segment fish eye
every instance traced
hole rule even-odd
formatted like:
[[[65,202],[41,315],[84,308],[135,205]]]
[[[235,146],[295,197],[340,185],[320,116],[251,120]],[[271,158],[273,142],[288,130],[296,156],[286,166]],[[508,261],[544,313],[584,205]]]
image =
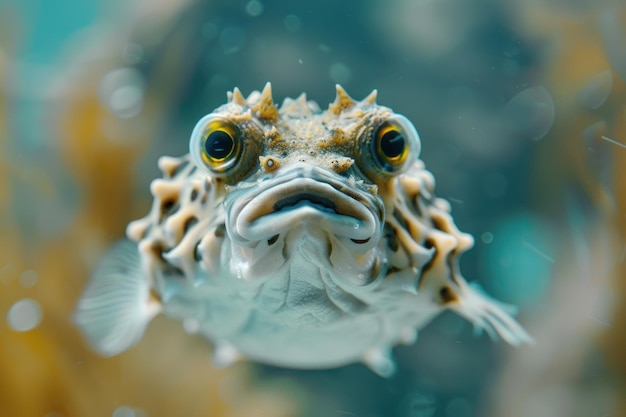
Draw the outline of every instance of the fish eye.
[[[200,162],[210,170],[213,174],[225,174],[238,164],[242,151],[242,141],[241,134],[237,126],[233,123],[227,120],[214,115],[209,115],[202,119],[196,126],[192,135],[190,146],[190,151],[196,162]]]
[[[230,157],[233,153],[235,149],[235,140],[231,134],[224,130],[218,129],[212,131],[206,136],[203,155],[207,162],[212,163],[217,163],[222,162]]]
[[[386,122],[376,129],[374,143],[375,149],[375,153],[383,169],[389,165],[393,167],[403,163],[406,159],[408,155],[408,148],[402,127],[395,123],[391,122]]]
[[[402,115],[394,115],[378,125],[367,135],[361,139],[363,148],[361,166],[374,177],[386,177],[396,175],[405,171],[418,156],[420,149],[420,142],[419,137],[412,123]]]

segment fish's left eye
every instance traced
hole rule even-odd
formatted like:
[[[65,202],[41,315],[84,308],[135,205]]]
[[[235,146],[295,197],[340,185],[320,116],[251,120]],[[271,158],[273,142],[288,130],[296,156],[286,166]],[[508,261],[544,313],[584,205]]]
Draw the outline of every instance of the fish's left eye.
[[[382,167],[389,165],[395,166],[403,163],[406,159],[408,155],[408,146],[405,139],[402,127],[392,122],[386,122],[376,130],[375,136],[375,153]]]
[[[363,170],[373,179],[382,179],[397,175],[405,171],[419,155],[421,145],[418,134],[410,121],[401,115],[394,115],[372,128],[365,129],[360,137],[360,143],[358,163]]]

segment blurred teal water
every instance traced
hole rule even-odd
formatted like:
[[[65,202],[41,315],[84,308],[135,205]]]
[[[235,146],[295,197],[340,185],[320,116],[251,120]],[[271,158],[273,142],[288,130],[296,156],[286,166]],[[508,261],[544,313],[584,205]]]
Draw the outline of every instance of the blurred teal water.
[[[148,182],[155,174],[155,160],[161,154],[179,155],[186,152],[188,136],[196,120],[224,101],[226,91],[238,85],[246,94],[272,81],[275,97],[296,96],[303,91],[323,107],[334,98],[334,83],[340,83],[357,99],[378,88],[379,102],[407,115],[415,124],[423,141],[422,158],[436,176],[438,194],[450,200],[458,227],[475,235],[476,247],[463,258],[464,276],[484,286],[492,295],[519,306],[522,320],[531,315],[534,306],[544,306],[555,281],[554,273],[568,229],[550,206],[568,204],[557,200],[563,183],[553,182],[554,189],[542,188],[533,171],[562,172],[572,163],[567,154],[545,145],[543,141],[559,142],[567,132],[553,130],[556,118],[573,110],[550,80],[556,41],[528,23],[514,3],[483,0],[324,2],[253,1],[169,2],[159,7],[145,3],[100,2],[72,0],[40,1],[2,3],[0,9],[16,20],[16,34],[3,52],[12,75],[4,80],[10,159],[44,168],[48,176],[63,192],[49,205],[38,204],[39,194],[15,184],[14,221],[28,238],[60,235],[80,212],[83,196],[76,193],[78,180],[60,157],[59,144],[63,139],[51,122],[53,110],[62,103],[68,90],[57,87],[73,83],[73,70],[103,74],[96,88],[101,104],[115,118],[136,120],[144,115],[146,106],[159,102],[164,111],[149,121],[157,127],[135,169],[137,198],[148,200]],[[260,381],[286,380],[314,397],[307,415],[458,417],[487,416],[495,379],[511,353],[501,344],[493,344],[484,336],[475,338],[468,323],[447,314],[422,331],[416,346],[396,348],[400,370],[396,377],[384,381],[358,365],[327,371],[303,371],[258,367]],[[579,3],[545,6],[566,16],[586,16],[602,12],[603,4]],[[606,83],[592,90],[600,120],[608,119],[605,93]],[[552,167],[537,167],[537,161],[548,152]],[[607,53],[619,68],[621,57],[612,46]],[[103,51],[107,59],[84,59],[95,51]],[[610,160],[597,151],[601,166],[610,167]],[[582,138],[574,137],[572,147],[582,146]],[[95,128],[107,132],[107,124]],[[570,186],[579,194],[578,183]]]

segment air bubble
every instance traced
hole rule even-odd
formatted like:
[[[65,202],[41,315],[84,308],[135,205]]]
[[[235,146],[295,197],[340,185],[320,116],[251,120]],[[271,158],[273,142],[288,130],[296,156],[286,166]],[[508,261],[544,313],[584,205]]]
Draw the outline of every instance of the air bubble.
[[[485,232],[481,234],[481,239],[483,243],[488,244],[493,242],[493,234],[489,232]]]
[[[262,3],[261,2],[256,0],[252,0],[246,4],[246,13],[251,16],[255,17],[260,15],[263,11],[264,7]]]
[[[291,33],[294,33],[300,30],[301,28],[302,23],[299,17],[295,15],[288,15],[287,17],[286,15],[284,22],[286,30]]]
[[[329,71],[329,75],[332,80],[336,83],[343,84],[349,82],[352,76],[352,73],[349,67],[344,64],[340,62],[335,62],[330,66]]]
[[[547,90],[542,86],[537,86],[526,89],[514,96],[505,106],[502,113],[502,120],[509,124],[516,134],[522,137],[536,141],[547,135],[553,125],[555,116],[555,109],[553,100]]]
[[[38,274],[36,271],[32,270],[26,270],[20,275],[19,282],[22,287],[26,288],[30,288],[34,286],[37,282],[38,278]]]
[[[134,409],[130,407],[126,406],[120,406],[113,411],[112,416],[113,417],[136,417],[136,414]]]
[[[353,226],[354,229],[357,230],[360,228],[360,224],[358,223],[354,223]]]
[[[16,302],[8,311],[7,318],[8,325],[14,330],[20,332],[25,332],[36,328],[40,323],[42,316],[41,310],[38,303],[31,299],[23,299]]]
[[[102,78],[99,87],[99,95],[102,102],[105,106],[117,116],[121,118],[130,118],[139,114],[143,107],[144,101],[144,92],[145,82],[141,73],[135,69],[129,68],[122,68],[111,71]]]

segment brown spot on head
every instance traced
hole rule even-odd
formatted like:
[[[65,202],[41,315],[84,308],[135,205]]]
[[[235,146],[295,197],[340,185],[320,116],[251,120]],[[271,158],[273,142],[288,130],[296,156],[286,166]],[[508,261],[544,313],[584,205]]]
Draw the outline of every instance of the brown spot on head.
[[[352,158],[345,157],[341,157],[332,161],[329,166],[333,169],[332,170],[339,174],[341,174],[345,172],[353,165],[354,161]]]
[[[458,301],[458,297],[454,291],[449,287],[445,286],[440,289],[439,294],[441,304],[449,304]]]
[[[331,144],[336,147],[340,147],[345,145],[347,138],[346,139],[346,134],[343,129],[339,128],[337,128],[332,131],[332,134],[331,139],[329,144]]]
[[[261,166],[265,171],[266,172],[272,172],[276,170],[280,167],[280,163],[279,162],[276,158],[265,156],[260,156],[259,158]]]

